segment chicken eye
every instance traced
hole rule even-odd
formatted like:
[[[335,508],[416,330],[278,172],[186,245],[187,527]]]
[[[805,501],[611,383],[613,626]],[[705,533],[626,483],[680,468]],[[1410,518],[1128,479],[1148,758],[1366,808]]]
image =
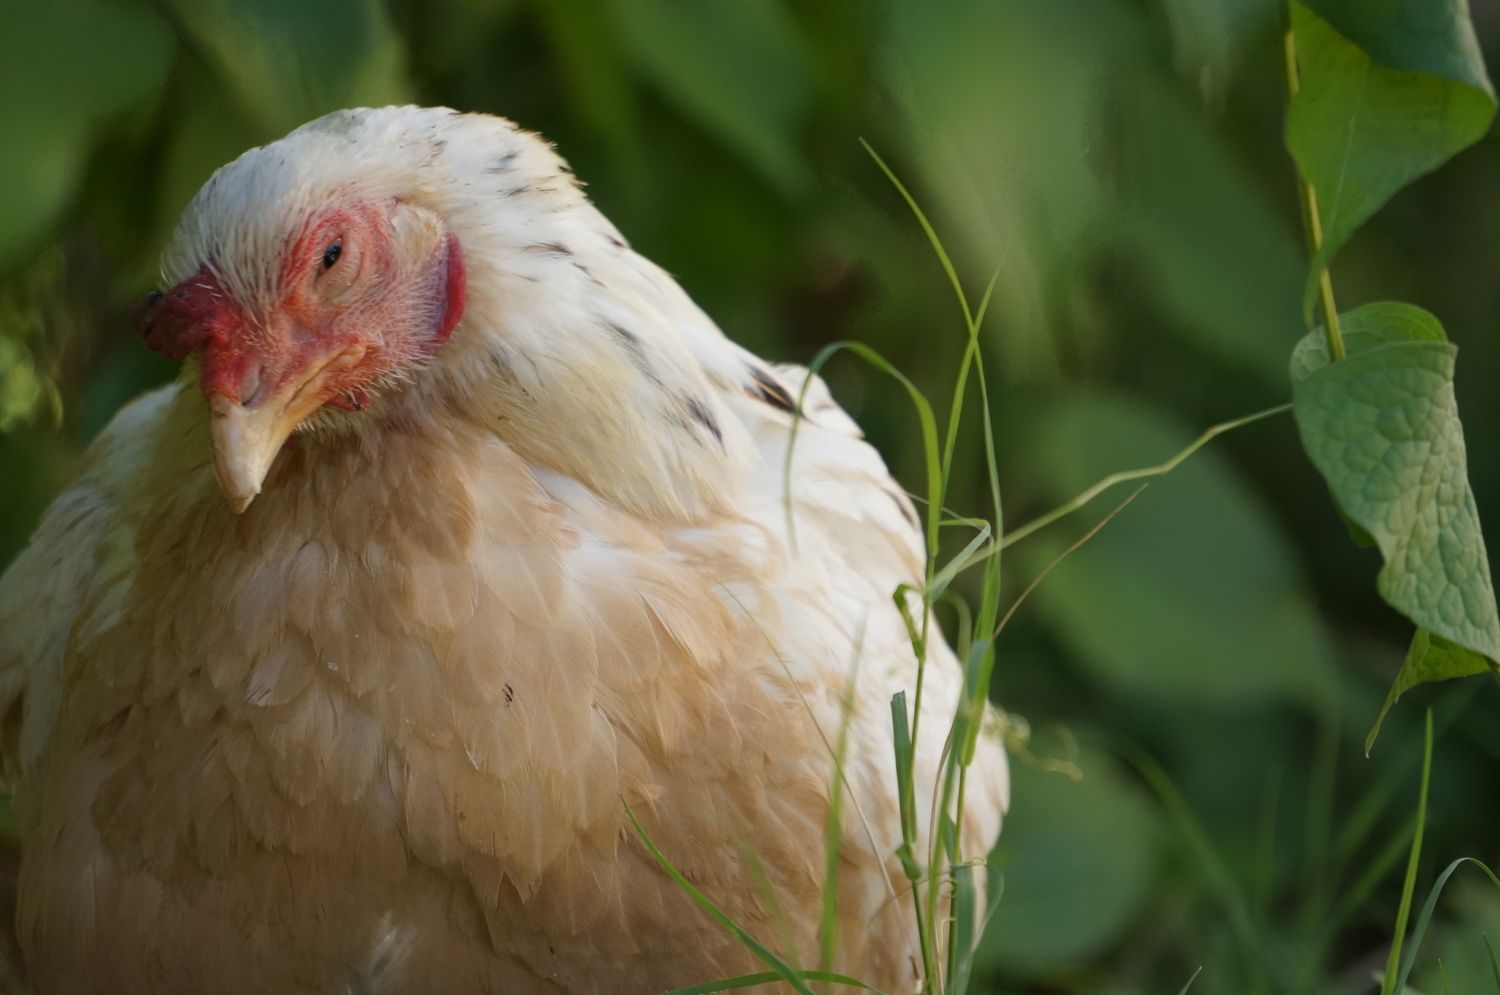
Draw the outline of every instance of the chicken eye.
[[[322,263],[324,270],[331,269],[338,261],[342,253],[342,239],[333,242],[326,247],[322,256]]]

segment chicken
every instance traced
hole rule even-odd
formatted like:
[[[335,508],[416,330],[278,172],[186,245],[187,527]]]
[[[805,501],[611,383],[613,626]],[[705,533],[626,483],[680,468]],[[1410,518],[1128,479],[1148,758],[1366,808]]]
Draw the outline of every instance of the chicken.
[[[789,477],[782,470],[805,370],[771,366],[726,339],[667,274],[629,248],[545,142],[497,117],[400,106],[332,113],[220,168],[186,209],[163,264],[169,290],[151,295],[134,317],[150,346],[185,362],[179,380],[124,407],[90,449],[81,471],[0,583],[0,702],[23,850],[17,929],[35,991],[48,993],[642,993],[760,969],[761,965],[664,874],[630,826],[626,803],[669,860],[752,934],[815,965],[835,740],[848,702],[847,799],[839,846],[837,966],[893,992],[912,990],[917,976],[915,936],[895,850],[900,839],[889,696],[915,683],[916,665],[892,591],[922,579],[924,544],[910,502],[818,379],[809,383]],[[950,649],[931,641],[915,773],[924,827],[961,676]],[[995,841],[1009,792],[1005,754],[988,733],[972,770],[961,833],[965,853],[981,858]]]

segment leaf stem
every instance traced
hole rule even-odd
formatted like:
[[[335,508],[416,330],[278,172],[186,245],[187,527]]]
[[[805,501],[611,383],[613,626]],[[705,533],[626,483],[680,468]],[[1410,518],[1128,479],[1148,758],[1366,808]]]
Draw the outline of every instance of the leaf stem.
[[[1324,327],[1331,361],[1341,360],[1346,356],[1329,269],[1319,261],[1324,237],[1315,188],[1297,166],[1300,200],[1305,230],[1314,266],[1319,265],[1319,296],[1324,319]],[[1288,103],[1298,95],[1300,84],[1294,30],[1289,22],[1283,36],[1283,45]]]

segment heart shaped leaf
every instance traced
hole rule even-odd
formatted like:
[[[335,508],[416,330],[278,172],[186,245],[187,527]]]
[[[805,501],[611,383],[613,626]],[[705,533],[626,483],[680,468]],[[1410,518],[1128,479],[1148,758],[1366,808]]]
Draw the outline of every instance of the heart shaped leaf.
[[[1319,275],[1353,231],[1404,186],[1433,170],[1486,133],[1497,107],[1463,0],[1322,0],[1293,4],[1292,22],[1302,83],[1288,110],[1285,140],[1304,177],[1315,189],[1323,240],[1312,266],[1305,302],[1309,309]]]
[[[1325,479],[1345,517],[1374,539],[1385,561],[1377,579],[1381,597],[1421,627],[1384,708],[1415,684],[1476,673],[1500,660],[1500,619],[1475,501],[1468,481],[1465,445],[1453,388],[1455,352],[1433,315],[1408,304],[1375,303],[1340,316],[1348,356],[1330,364],[1321,328],[1304,338],[1293,354],[1294,413],[1306,451]]]

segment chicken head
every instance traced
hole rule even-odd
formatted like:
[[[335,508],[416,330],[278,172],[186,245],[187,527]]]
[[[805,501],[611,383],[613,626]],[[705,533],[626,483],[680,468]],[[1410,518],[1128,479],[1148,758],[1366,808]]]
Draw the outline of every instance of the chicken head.
[[[214,468],[232,508],[242,512],[258,493],[274,459],[290,434],[324,404],[359,412],[380,389],[432,357],[463,315],[466,272],[460,243],[433,212],[394,198],[382,202],[354,199],[307,213],[285,236],[269,280],[234,279],[233,259],[205,258],[196,271],[165,292],[153,292],[135,311],[134,321],[150,346],[171,359],[200,358],[200,385],[210,407]]]

